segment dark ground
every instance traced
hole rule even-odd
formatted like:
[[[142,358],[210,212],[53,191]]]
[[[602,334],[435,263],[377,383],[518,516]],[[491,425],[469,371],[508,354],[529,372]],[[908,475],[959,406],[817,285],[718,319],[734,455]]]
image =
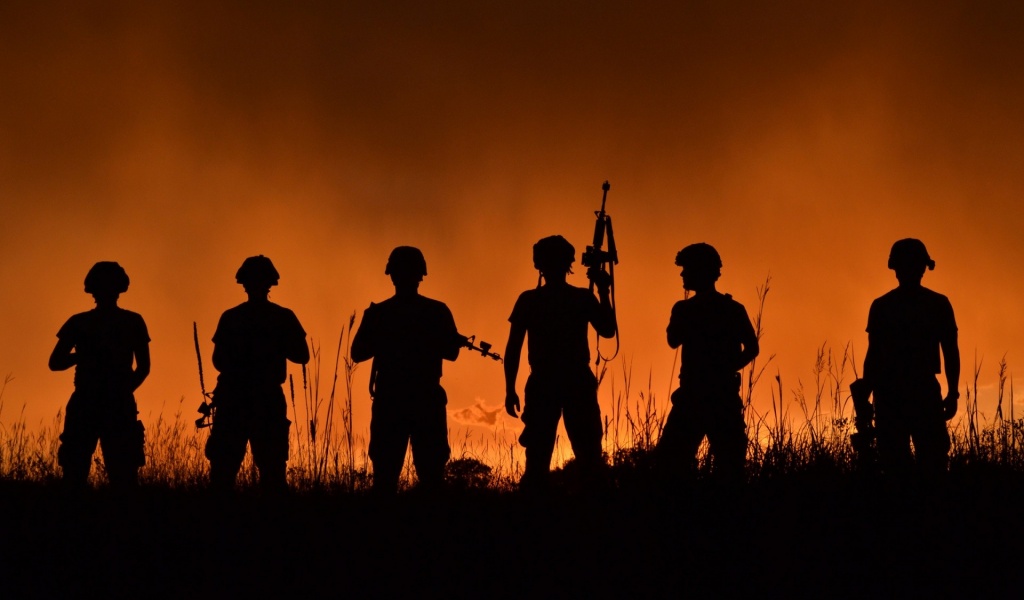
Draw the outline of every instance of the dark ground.
[[[608,491],[595,495],[560,493],[544,498],[482,490],[427,497],[411,491],[387,502],[364,494],[300,493],[272,499],[252,492],[221,499],[203,493],[144,488],[127,497],[103,489],[70,496],[51,485],[0,482],[0,572],[3,598],[107,595],[114,597],[450,596],[455,597],[635,597],[751,594],[764,597],[955,597],[1020,597],[1024,592],[1020,553],[1024,531],[1024,477],[1016,474],[961,472],[938,484],[903,484],[845,476],[828,479],[794,476],[729,489],[702,482],[685,491],[638,489]]]

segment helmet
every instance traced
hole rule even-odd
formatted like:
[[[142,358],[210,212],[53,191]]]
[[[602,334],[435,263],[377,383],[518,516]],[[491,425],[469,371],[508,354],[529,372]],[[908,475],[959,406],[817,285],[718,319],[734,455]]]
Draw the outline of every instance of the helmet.
[[[278,284],[279,278],[279,274],[270,259],[261,255],[246,258],[236,274],[236,282],[243,285],[266,285],[273,286]]]
[[[533,247],[533,260],[535,268],[542,271],[551,269],[569,271],[575,260],[575,249],[572,244],[559,234],[540,239]]]
[[[109,261],[102,261],[96,263],[88,272],[84,281],[85,292],[89,294],[115,293],[120,294],[126,292],[130,283],[129,278],[125,271],[117,262]]]
[[[912,238],[905,238],[894,243],[891,249],[888,261],[888,268],[894,270],[901,266],[917,267],[926,265],[929,270],[933,270],[935,266],[935,262],[931,259],[923,242],[918,239]]]
[[[675,260],[675,264],[680,267],[699,270],[716,271],[720,270],[722,266],[722,262],[720,256],[715,248],[703,242],[689,245],[685,247],[677,253]]]
[[[385,271],[385,275],[400,274],[413,274],[421,277],[427,275],[427,269],[425,259],[421,251],[417,248],[409,246],[400,246],[393,249],[389,256]]]

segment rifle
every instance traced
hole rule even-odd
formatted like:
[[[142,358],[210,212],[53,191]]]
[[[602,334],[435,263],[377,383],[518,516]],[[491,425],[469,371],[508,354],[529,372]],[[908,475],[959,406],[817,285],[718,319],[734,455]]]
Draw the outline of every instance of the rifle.
[[[206,392],[205,385],[203,368],[196,321],[193,325],[194,342],[198,365],[199,377],[203,401],[197,410],[202,416],[194,421],[197,428],[204,428],[212,425],[213,415],[215,411],[211,395]]]
[[[499,362],[503,363],[502,357],[496,353],[491,351],[492,346],[490,343],[481,340],[477,346],[475,342],[476,335],[466,337],[459,334],[461,340],[462,346],[474,351],[479,352],[482,356],[490,358]]]
[[[873,443],[876,436],[873,424],[874,410],[870,400],[872,392],[870,383],[862,378],[854,381],[850,384],[850,391],[854,406],[856,432],[851,434],[850,441],[859,462],[862,466],[866,466],[873,462]]]
[[[610,189],[610,183],[606,180],[602,186],[603,193],[601,209],[595,212],[596,219],[592,245],[587,247],[581,259],[582,265],[591,270],[604,270],[607,265],[609,273],[614,278],[614,265],[618,264],[618,257],[613,232],[611,218],[606,211],[607,194]],[[603,251],[604,241],[607,236],[608,249]],[[593,291],[594,283],[590,282],[590,290]]]
[[[603,193],[600,211],[595,211],[596,219],[592,245],[587,247],[581,259],[582,265],[588,268],[588,272],[598,271],[605,271],[606,266],[611,280],[610,286],[612,311],[615,310],[614,266],[619,262],[614,237],[611,218],[606,211],[607,194],[610,189],[609,181],[605,181],[602,186]],[[616,357],[620,348],[619,332],[616,324],[615,336],[616,346],[615,352],[610,358],[602,356],[600,350],[600,336],[597,336],[595,366],[599,365],[601,360],[608,362]],[[589,288],[592,293],[595,285],[592,279]],[[603,249],[607,237],[607,250]]]

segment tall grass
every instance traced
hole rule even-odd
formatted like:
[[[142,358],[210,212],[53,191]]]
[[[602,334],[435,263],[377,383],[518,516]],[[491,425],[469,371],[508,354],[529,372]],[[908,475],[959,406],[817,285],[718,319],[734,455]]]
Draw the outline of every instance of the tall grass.
[[[741,374],[741,397],[748,429],[748,476],[753,480],[809,471],[843,474],[857,468],[850,440],[854,421],[848,386],[857,376],[856,360],[850,343],[837,349],[824,344],[818,348],[807,385],[800,378],[788,393],[778,370],[767,387],[762,380],[775,355],[749,364]],[[373,476],[365,436],[354,430],[353,407],[357,393],[352,387],[357,366],[349,356],[354,312],[339,335],[331,375],[323,372],[320,345],[313,344],[311,362],[302,369],[301,403],[296,401],[296,382],[289,376],[288,392],[293,424],[290,434],[289,483],[298,490],[366,490]],[[656,396],[650,372],[643,390],[634,385],[632,363],[624,356],[612,371],[607,362],[597,364],[598,385],[610,384],[610,405],[604,417],[604,447],[620,485],[626,485],[648,469],[669,410],[669,394]],[[1024,418],[1016,418],[1013,381],[1005,357],[998,364],[993,413],[990,419],[979,408],[979,386],[983,365],[977,357],[965,391],[965,399],[958,417],[950,423],[952,468],[984,464],[1024,471]],[[164,412],[146,417],[146,464],[139,473],[142,484],[174,488],[195,488],[205,484],[209,467],[203,451],[209,430],[196,430],[190,413],[183,415],[184,397],[168,419]],[[490,431],[464,429],[454,441],[449,477],[459,487],[509,489],[522,472],[523,454],[503,419]],[[14,379],[8,374],[0,388],[0,480],[49,482],[59,477],[56,455],[63,421],[60,411],[51,423],[30,431],[24,420],[24,411],[7,425],[4,419],[4,393]],[[752,322],[759,340],[764,335],[763,316],[770,285],[770,277],[757,289],[758,305]],[[238,479],[243,487],[256,483],[257,474],[248,456]],[[564,439],[558,438],[554,463],[559,466],[569,459]],[[91,481],[101,483],[104,477],[99,452]],[[403,476],[406,486],[415,478],[408,458]],[[706,443],[700,453],[701,469],[709,469]],[[340,374],[344,390],[337,388]]]

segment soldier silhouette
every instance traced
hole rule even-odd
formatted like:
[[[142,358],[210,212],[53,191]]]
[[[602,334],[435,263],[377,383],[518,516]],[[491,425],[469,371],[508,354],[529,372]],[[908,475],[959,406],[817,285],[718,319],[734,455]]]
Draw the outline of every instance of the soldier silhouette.
[[[682,267],[683,288],[694,293],[693,297],[679,301],[673,306],[667,332],[668,346],[681,349],[680,387],[671,395],[672,406],[656,450],[659,467],[664,477],[674,477],[684,473],[692,475],[696,467],[696,454],[703,439],[707,436],[716,476],[734,481],[742,478],[747,445],[747,440],[742,401],[739,395],[740,379],[738,371],[751,362],[759,353],[758,340],[744,306],[716,289],[722,265],[718,252],[709,244],[697,243],[685,247],[676,255],[675,264]]]
[[[906,471],[916,463],[925,472],[944,472],[947,466],[950,440],[945,423],[957,413],[959,393],[960,358],[958,346],[958,333],[953,310],[948,298],[920,285],[925,271],[934,269],[935,264],[921,240],[908,238],[893,243],[888,261],[888,268],[895,271],[899,286],[873,301],[869,313],[867,330],[869,338],[861,385],[872,392],[878,455],[883,470],[890,472]],[[940,349],[944,365],[947,393],[944,399],[936,375],[940,373]],[[914,447],[913,455],[910,447],[911,439]]]
[[[370,382],[372,402],[369,454],[373,467],[373,489],[384,494],[396,494],[407,447],[411,444],[413,460],[420,486],[426,489],[441,487],[450,451],[447,436],[447,395],[440,383],[443,360],[455,361],[464,339],[458,334],[451,311],[444,303],[419,295],[418,288],[428,270],[421,250],[402,245],[391,252],[385,270],[394,284],[396,294],[379,304],[372,303],[365,311],[351,346],[352,359],[357,362],[373,359]]]
[[[109,482],[116,486],[135,486],[138,470],[145,462],[143,425],[137,418],[138,413],[134,392],[150,373],[149,335],[142,316],[117,306],[118,297],[129,288],[129,277],[117,262],[98,262],[89,271],[84,281],[85,292],[95,297],[95,309],[72,316],[59,330],[57,343],[49,359],[49,369],[60,372],[75,366],[74,391],[67,405],[58,458],[65,483],[78,488],[86,485],[95,448],[99,441]]]
[[[210,482],[214,489],[224,491],[232,489],[249,443],[259,475],[261,488],[272,491],[287,489],[286,470],[289,448],[289,426],[286,400],[281,386],[286,380],[286,361],[306,365],[310,356],[303,328],[293,311],[269,301],[270,288],[278,284],[279,274],[269,258],[261,255],[246,258],[236,274],[236,281],[243,286],[248,300],[221,315],[214,337],[213,364],[219,372],[213,396],[214,413],[211,433],[204,452],[210,461]]]
[[[609,299],[610,275],[601,269],[590,269],[586,275],[597,287],[600,300],[588,289],[575,287],[566,281],[575,260],[575,248],[560,235],[542,238],[533,247],[533,262],[544,282],[542,286],[523,292],[517,300],[509,319],[511,326],[505,355],[506,411],[510,416],[518,417],[520,400],[516,387],[523,343],[528,335],[528,358],[530,374],[525,387],[525,404],[522,411],[523,431],[518,441],[526,448],[526,465],[520,484],[525,489],[543,489],[547,487],[558,422],[562,417],[577,462],[585,478],[592,481],[603,462],[601,440],[603,431],[597,395],[597,382],[590,366],[589,326],[593,326],[601,337],[612,338],[616,330],[616,318]]]

